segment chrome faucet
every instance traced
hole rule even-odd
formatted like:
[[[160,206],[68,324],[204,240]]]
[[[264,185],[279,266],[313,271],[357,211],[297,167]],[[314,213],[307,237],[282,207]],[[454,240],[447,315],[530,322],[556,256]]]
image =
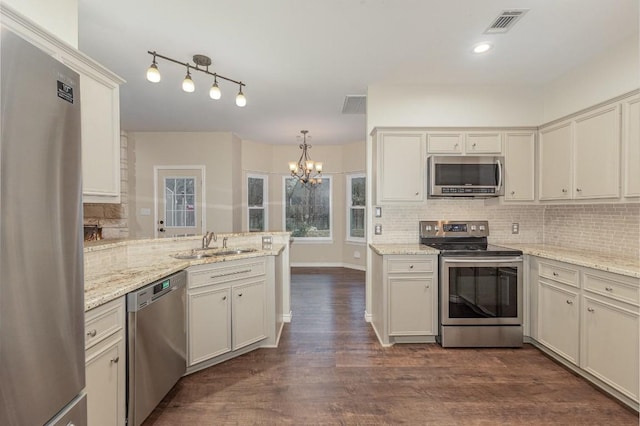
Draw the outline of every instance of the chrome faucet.
[[[214,242],[217,241],[217,237],[215,233],[213,232],[207,232],[203,235],[202,242],[202,249],[204,249],[208,248],[212,238]]]
[[[227,248],[227,245],[228,237],[224,237],[223,240],[223,248]]]

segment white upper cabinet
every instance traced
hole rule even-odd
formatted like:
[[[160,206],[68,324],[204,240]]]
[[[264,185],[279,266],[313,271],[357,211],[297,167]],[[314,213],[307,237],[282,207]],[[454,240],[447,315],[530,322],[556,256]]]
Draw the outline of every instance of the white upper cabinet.
[[[477,154],[498,154],[502,153],[502,132],[467,132],[465,139],[465,153],[470,155]]]
[[[464,134],[461,132],[429,132],[427,135],[427,149],[428,153],[441,154],[460,154],[463,152],[464,140]]]
[[[618,198],[620,193],[620,108],[617,104],[598,109],[588,114],[582,115],[575,119],[574,148],[574,198],[578,199],[585,198]]]
[[[468,155],[481,154],[501,154],[503,150],[502,147],[502,131],[429,131],[427,134],[427,152],[430,154],[464,154]]]
[[[564,122],[555,126],[540,131],[539,176],[539,200],[554,200],[571,199],[572,190],[572,157],[571,153],[572,137],[572,122]]]
[[[504,201],[533,201],[535,198],[534,185],[535,187],[535,132],[531,131],[527,132],[505,132],[505,192]]]
[[[624,174],[623,187],[623,196],[628,197],[640,197],[640,96],[635,96],[622,103],[623,119],[623,170]]]
[[[373,134],[374,143],[375,183],[376,204],[403,202],[422,202],[425,198],[425,163],[426,159],[425,148],[425,132],[400,131],[380,131]]]

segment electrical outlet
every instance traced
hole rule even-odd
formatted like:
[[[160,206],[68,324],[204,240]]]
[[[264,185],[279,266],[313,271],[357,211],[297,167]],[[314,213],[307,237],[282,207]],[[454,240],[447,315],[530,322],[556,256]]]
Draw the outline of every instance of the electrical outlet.
[[[353,253],[353,257],[356,259],[360,259],[361,257],[361,253],[358,251],[354,251]]]
[[[518,234],[519,232],[519,223],[512,223],[512,234]]]
[[[375,207],[375,217],[380,218],[378,217],[382,217],[382,208],[380,207]]]
[[[374,231],[375,235],[381,235],[382,233],[382,225],[380,224],[376,224],[374,228]]]

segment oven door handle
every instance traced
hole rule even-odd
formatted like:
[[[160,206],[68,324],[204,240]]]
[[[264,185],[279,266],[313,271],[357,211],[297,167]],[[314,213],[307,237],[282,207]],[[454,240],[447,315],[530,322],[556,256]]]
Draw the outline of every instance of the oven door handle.
[[[483,258],[479,258],[481,259],[470,257],[472,258],[449,258],[443,259],[443,263],[502,263],[506,263],[519,262],[523,261],[523,257],[502,257],[489,259]]]

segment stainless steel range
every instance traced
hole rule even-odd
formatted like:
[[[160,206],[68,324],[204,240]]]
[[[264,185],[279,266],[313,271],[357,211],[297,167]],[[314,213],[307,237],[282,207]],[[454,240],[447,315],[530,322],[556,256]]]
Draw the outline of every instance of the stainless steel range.
[[[489,226],[488,221],[420,221],[420,243],[440,250],[439,275],[439,334],[437,340],[443,347],[521,347],[523,342],[523,259],[521,251],[488,244]]]

